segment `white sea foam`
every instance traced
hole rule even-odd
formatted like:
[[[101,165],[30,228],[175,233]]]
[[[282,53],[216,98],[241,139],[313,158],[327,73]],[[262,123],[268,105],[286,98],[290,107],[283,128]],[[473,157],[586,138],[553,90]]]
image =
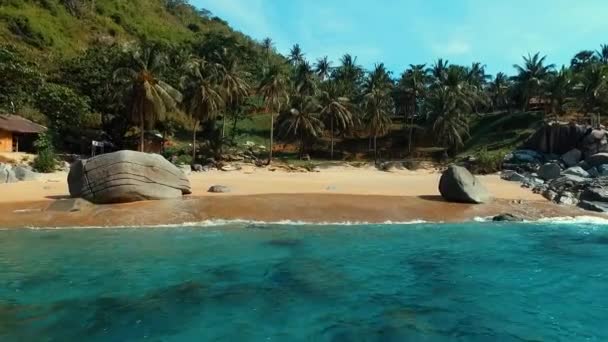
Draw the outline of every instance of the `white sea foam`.
[[[428,221],[422,220],[398,221],[392,221],[388,220],[380,223],[376,222],[356,221],[328,222],[315,222],[286,220],[274,221],[238,220],[232,220],[215,219],[208,220],[175,224],[147,225],[98,226],[51,227],[25,227],[34,230],[57,229],[90,229],[113,228],[119,229],[124,228],[136,229],[141,228],[169,228],[206,227],[217,227],[234,226],[238,227],[257,226],[339,226],[390,225],[441,224],[447,224],[443,221]],[[604,218],[591,216],[578,216],[576,217],[549,217],[536,220],[527,220],[519,223],[532,224],[583,224],[608,225],[608,217]],[[469,222],[481,223],[488,222],[492,222],[492,216],[488,217],[475,217]]]

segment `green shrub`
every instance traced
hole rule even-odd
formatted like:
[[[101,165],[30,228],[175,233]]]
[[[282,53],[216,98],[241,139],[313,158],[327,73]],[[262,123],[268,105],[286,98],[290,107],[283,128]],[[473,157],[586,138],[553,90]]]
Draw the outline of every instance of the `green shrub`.
[[[473,167],[473,172],[481,174],[488,174],[497,172],[502,170],[502,164],[505,156],[508,152],[507,150],[503,150],[489,151],[484,148],[475,154],[476,161]]]
[[[32,166],[36,172],[49,173],[55,171],[57,164],[57,159],[51,141],[51,139],[48,133],[42,133],[34,144],[37,151],[37,154],[33,162]]]

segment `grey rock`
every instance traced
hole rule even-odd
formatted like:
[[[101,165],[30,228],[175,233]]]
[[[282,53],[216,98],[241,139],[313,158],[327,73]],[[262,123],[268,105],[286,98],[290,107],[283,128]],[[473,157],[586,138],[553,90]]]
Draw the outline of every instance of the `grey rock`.
[[[534,177],[530,177],[523,182],[522,186],[529,188],[534,188],[538,186],[544,185],[545,183],[542,179]]]
[[[539,177],[544,180],[550,180],[555,179],[560,177],[561,172],[561,168],[558,164],[554,163],[548,163],[543,165],[539,168],[538,173]]]
[[[191,174],[192,173],[192,169],[190,165],[179,165],[178,168],[187,176]]]
[[[599,167],[597,166],[608,164],[608,153],[598,153],[591,156],[584,161],[590,166],[588,167]]]
[[[442,175],[439,184],[439,191],[444,199],[451,202],[472,203],[483,203],[487,202],[492,198],[486,189],[466,168],[454,165],[451,165]]]
[[[565,163],[567,167],[571,167],[577,165],[582,159],[582,153],[578,148],[577,150],[576,148],[569,151],[561,156],[561,160]]]
[[[584,170],[588,170],[592,167],[584,160],[580,162],[576,165],[584,169]]]
[[[227,193],[231,192],[231,190],[228,186],[220,185],[212,185],[208,190],[209,193]]]
[[[576,198],[573,193],[566,191],[562,193],[557,197],[556,202],[563,205],[575,205],[579,202]]]
[[[203,166],[200,164],[193,164],[191,167],[192,171],[197,172],[202,172],[203,170]]]
[[[119,151],[112,153],[100,155],[86,160],[80,160],[72,164],[68,177],[69,190],[72,197],[81,197],[95,204],[118,203],[123,203],[148,200],[178,198],[185,194],[191,194],[190,182],[180,169],[159,155],[130,151]]]
[[[23,166],[17,166],[13,168],[13,172],[16,178],[20,181],[34,181],[40,178],[40,176],[38,173],[34,172],[28,168]]]
[[[583,200],[578,203],[579,207],[586,210],[603,213],[608,213],[608,203],[602,202],[598,202]]]
[[[505,170],[501,172],[501,178],[508,181],[523,182],[527,181],[528,179],[524,176],[520,174],[513,170]]]
[[[590,201],[607,202],[608,204],[608,189],[603,187],[591,187],[586,189],[581,193],[580,198],[582,200]]]
[[[608,164],[606,164],[602,165],[596,166],[596,168],[599,174],[599,176],[608,176]]]
[[[523,219],[519,217],[509,213],[504,213],[506,214],[501,214],[493,217],[493,221],[496,222],[519,222],[523,221]]]
[[[590,177],[595,178],[599,177],[600,175],[599,171],[598,171],[597,167],[593,167],[588,170],[587,171],[590,176]]]
[[[12,166],[7,164],[0,164],[0,184],[9,183],[14,183],[18,182],[18,180],[15,174]]]
[[[512,156],[512,160],[516,162],[533,163],[539,163],[543,160],[543,156],[539,153],[533,150],[516,150],[511,154]]]
[[[591,177],[589,173],[582,168],[578,166],[574,166],[574,167],[569,168],[562,173],[565,175],[572,175],[584,178],[589,178]]]
[[[554,191],[550,189],[548,189],[543,192],[542,191],[542,196],[550,201],[555,201],[558,196],[557,192]]]

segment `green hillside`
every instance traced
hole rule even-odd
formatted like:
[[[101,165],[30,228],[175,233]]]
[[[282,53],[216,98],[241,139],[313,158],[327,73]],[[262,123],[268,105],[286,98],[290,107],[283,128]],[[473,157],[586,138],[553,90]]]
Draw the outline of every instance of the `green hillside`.
[[[232,36],[243,43],[253,44],[252,40],[246,36],[233,30],[223,21],[204,10],[198,10],[184,1],[174,0],[0,0],[0,42],[14,45],[27,55],[47,62],[72,56],[88,47],[101,43],[107,44],[114,42],[124,43],[144,39],[159,41],[175,44],[192,41],[203,35],[212,33]]]

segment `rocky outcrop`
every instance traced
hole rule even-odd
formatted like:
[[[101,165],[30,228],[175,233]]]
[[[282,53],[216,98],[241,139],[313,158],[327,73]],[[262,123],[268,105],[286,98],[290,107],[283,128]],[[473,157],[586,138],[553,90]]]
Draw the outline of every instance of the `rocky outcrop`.
[[[582,159],[582,152],[578,149],[574,148],[561,156],[561,159],[567,167],[569,167],[576,166]]]
[[[72,197],[80,197],[97,204],[136,202],[134,201],[176,198],[191,193],[190,182],[183,172],[177,167],[159,155],[130,151],[119,151],[113,153],[105,154],[86,160],[80,160],[72,164],[68,177],[68,186]]]
[[[439,191],[444,199],[451,202],[472,203],[478,204],[487,202],[492,198],[487,190],[466,168],[454,165],[451,165],[442,175],[439,184]]]
[[[502,214],[495,216],[494,216],[492,220],[495,222],[522,222],[523,220],[522,218],[509,213],[504,213],[506,214]]]
[[[20,181],[34,181],[38,179],[39,179],[40,175],[37,173],[24,166],[17,166],[13,168],[13,172],[16,178]]]
[[[587,157],[597,153],[608,152],[608,139],[606,131],[602,129],[593,129],[587,125],[579,125],[571,123],[563,123],[553,122],[545,125],[528,139],[524,144],[523,148],[529,149],[546,154],[556,154],[560,155],[565,154],[572,150],[573,148],[577,148],[582,153],[583,157]]]

